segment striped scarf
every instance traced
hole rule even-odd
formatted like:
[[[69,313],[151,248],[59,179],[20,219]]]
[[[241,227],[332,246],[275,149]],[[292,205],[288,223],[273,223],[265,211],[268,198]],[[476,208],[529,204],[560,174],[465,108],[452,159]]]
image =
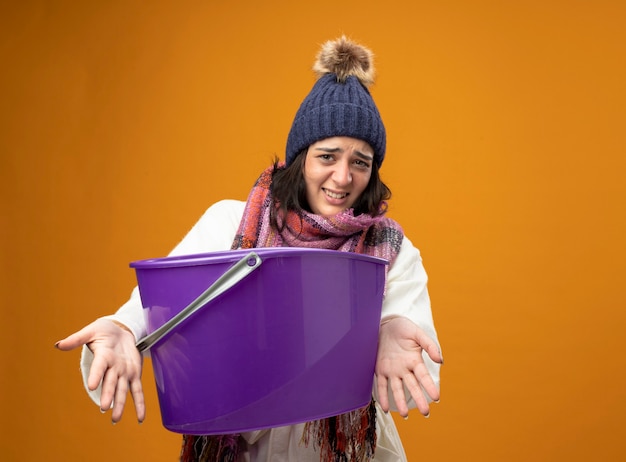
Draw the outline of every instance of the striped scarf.
[[[353,210],[349,209],[328,218],[303,211],[288,213],[284,218],[278,214],[278,230],[271,225],[270,214],[272,207],[276,207],[271,192],[273,166],[263,172],[249,194],[242,218],[231,249],[270,247],[301,247],[336,250],[359,253],[384,258],[389,261],[388,269],[399,252],[403,237],[402,229],[395,221],[382,215],[375,217],[365,214],[354,216]],[[337,416],[305,423],[301,442],[307,447],[312,443],[314,448],[320,450],[320,462],[366,462],[372,460],[376,444],[376,412],[373,400],[368,406]],[[246,449],[246,442],[240,434],[226,435],[184,435],[180,462],[236,462]]]

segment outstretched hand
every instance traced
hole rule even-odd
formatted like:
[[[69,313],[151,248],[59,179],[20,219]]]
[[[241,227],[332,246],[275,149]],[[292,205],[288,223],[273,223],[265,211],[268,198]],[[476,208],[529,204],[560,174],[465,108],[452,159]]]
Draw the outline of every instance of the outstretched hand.
[[[136,340],[131,332],[119,324],[109,319],[104,318],[96,320],[79,331],[58,342],[55,346],[60,350],[67,351],[86,345],[93,352],[94,357],[87,381],[88,389],[94,391],[102,383],[100,406],[102,412],[106,412],[113,405],[111,421],[115,423],[121,419],[129,389],[133,399],[138,420],[141,424],[145,417],[145,405],[141,382],[142,358],[135,345]]]
[[[419,410],[425,416],[429,416],[429,403],[428,398],[433,401],[439,401],[439,389],[430,375],[422,356],[424,350],[434,362],[442,364],[443,360],[438,345],[423,330],[406,317],[397,317],[383,323],[380,328],[378,352],[375,370],[379,403],[384,412],[388,412],[390,408],[389,397],[390,392],[396,404],[398,412],[404,417],[408,416],[408,407],[405,394],[404,387],[409,391]]]

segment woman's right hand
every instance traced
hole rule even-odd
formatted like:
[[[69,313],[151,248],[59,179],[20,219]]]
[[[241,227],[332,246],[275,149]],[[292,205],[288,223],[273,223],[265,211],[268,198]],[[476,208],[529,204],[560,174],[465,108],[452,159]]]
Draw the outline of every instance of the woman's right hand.
[[[130,390],[138,420],[141,424],[145,417],[145,406],[143,392],[141,383],[142,357],[135,345],[136,340],[133,334],[124,326],[110,319],[102,318],[93,322],[77,332],[58,342],[55,347],[66,352],[85,345],[93,352],[94,356],[87,382],[89,390],[94,391],[102,383],[100,403],[101,411],[105,412],[113,406],[111,419],[114,424],[121,419],[128,392]]]

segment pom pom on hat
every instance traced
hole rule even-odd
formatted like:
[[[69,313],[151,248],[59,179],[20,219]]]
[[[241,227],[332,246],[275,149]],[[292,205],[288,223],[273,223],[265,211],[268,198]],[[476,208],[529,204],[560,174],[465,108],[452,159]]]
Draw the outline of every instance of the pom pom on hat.
[[[318,54],[313,69],[319,78],[298,109],[287,140],[286,155],[286,164],[290,164],[300,152],[321,139],[337,136],[348,136],[366,141],[373,148],[375,162],[380,166],[384,158],[386,146],[386,133],[381,117],[368,89],[374,80],[373,54],[370,50],[349,40],[345,36],[336,40],[326,42]]]
[[[348,77],[352,75],[356,77],[364,86],[369,87],[374,81],[374,77],[373,54],[369,49],[350,41],[343,35],[340,39],[333,41],[329,41],[324,44],[317,56],[313,69],[319,78],[326,74],[335,74],[338,82],[345,83]]]

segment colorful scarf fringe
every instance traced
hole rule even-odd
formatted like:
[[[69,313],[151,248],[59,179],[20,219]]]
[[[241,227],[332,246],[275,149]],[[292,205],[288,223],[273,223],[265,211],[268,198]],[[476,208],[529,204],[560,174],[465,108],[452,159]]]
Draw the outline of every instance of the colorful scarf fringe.
[[[368,406],[341,415],[306,423],[301,441],[307,448],[313,438],[313,447],[320,450],[320,461],[327,462],[367,462],[373,458],[376,445],[376,409],[373,399]]]
[[[277,217],[280,231],[271,226],[270,219],[271,208],[275,206],[270,193],[274,167],[270,167],[263,172],[250,192],[240,225],[231,249],[286,246],[328,249],[366,254],[387,259],[391,265],[399,252],[403,237],[402,229],[396,222],[382,215],[375,217],[364,214],[355,216],[350,209],[331,217],[323,217],[302,211],[301,213],[291,212],[285,217]],[[376,410],[373,400],[368,406],[337,416],[306,423],[301,441],[307,448],[311,443],[315,449],[320,449],[320,462],[367,462],[373,458],[376,445]],[[236,462],[246,447],[246,442],[240,434],[226,435],[184,435],[180,462]]]
[[[238,434],[230,435],[203,436],[191,435],[183,435],[182,449],[180,458],[181,462],[237,462],[242,451],[246,444],[244,439]]]

